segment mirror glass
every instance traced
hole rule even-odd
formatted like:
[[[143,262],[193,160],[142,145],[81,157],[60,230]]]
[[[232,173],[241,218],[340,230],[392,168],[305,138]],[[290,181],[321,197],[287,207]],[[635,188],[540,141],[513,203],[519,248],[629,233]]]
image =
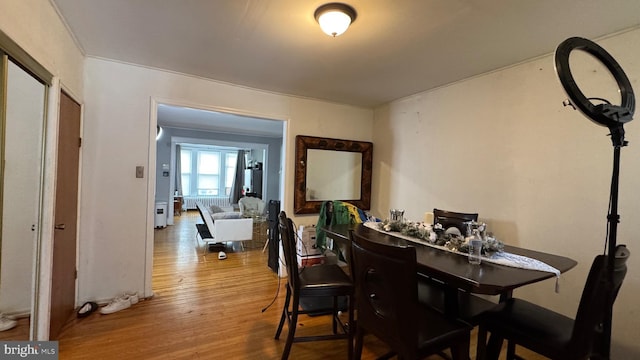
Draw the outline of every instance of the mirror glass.
[[[37,243],[39,238],[43,148],[43,137],[46,91],[46,86],[20,67],[4,57],[6,73],[0,75],[0,79],[6,82],[6,103],[0,103],[0,114],[4,108],[3,130],[0,145],[4,167],[0,173],[1,222],[0,253],[0,312],[6,321],[16,321],[15,327],[0,332],[0,340],[27,340],[30,336],[30,322],[33,291],[34,268],[36,263]]]
[[[306,201],[339,199],[350,200],[356,200],[361,198],[362,153],[341,151],[330,151],[314,149],[307,149]],[[326,170],[331,168],[331,172]]]
[[[339,200],[348,202],[362,209],[370,209],[372,158],[373,143],[369,142],[315,137],[298,135],[296,139],[295,182],[294,199],[294,214],[309,214],[318,213],[323,201],[330,200]]]

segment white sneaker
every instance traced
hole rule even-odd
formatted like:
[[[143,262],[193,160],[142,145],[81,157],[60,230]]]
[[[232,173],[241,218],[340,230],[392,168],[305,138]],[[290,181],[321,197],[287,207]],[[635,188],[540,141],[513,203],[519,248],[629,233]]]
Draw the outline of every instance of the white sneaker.
[[[7,317],[2,314],[0,314],[0,332],[3,331],[9,330],[13,328],[17,325],[17,321],[12,319],[7,318]]]
[[[132,294],[126,293],[123,296],[123,298],[128,298],[131,304],[133,305],[138,303],[139,301],[139,297],[137,293],[138,292],[136,292]]]
[[[130,306],[139,302],[139,297],[137,292],[132,294],[125,293],[121,296],[113,299],[109,304],[100,309],[101,314],[108,314],[123,310],[130,307]]]
[[[117,312],[128,308],[132,305],[129,297],[123,297],[117,297],[112,300],[109,304],[101,308],[100,311],[101,314],[109,314]]]

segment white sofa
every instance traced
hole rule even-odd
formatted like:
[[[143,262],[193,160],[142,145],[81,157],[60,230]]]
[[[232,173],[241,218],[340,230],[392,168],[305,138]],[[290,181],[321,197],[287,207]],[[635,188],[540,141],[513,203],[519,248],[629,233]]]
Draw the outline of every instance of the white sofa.
[[[253,218],[231,218],[230,213],[211,214],[207,207],[196,201],[196,205],[204,223],[196,225],[198,229],[198,235],[205,244],[203,253],[206,254],[208,243],[219,243],[252,240],[253,234]]]

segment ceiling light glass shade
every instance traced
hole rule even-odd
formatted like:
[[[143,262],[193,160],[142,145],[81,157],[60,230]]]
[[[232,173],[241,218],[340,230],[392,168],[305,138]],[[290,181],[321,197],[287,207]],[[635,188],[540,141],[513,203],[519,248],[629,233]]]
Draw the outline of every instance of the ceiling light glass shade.
[[[351,18],[347,14],[337,11],[328,11],[319,16],[318,21],[323,32],[334,37],[340,35],[346,31],[351,23]]]
[[[324,33],[334,37],[340,35],[345,32],[353,21],[355,20],[356,16],[355,10],[351,7],[345,4],[339,3],[331,3],[320,6],[316,11],[314,15]]]

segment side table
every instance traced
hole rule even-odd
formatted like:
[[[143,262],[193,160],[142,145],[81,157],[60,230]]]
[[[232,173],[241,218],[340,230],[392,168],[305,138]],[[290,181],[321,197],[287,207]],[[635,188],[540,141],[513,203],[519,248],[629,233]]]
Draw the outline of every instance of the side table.
[[[174,196],[174,216],[180,216],[182,211],[183,201],[183,197],[181,196]]]

